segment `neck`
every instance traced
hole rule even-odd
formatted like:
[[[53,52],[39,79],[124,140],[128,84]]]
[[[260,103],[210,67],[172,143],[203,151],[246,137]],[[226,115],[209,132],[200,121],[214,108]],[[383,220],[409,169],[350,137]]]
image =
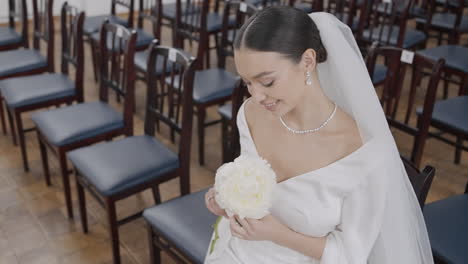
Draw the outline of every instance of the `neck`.
[[[282,117],[289,127],[298,130],[304,130],[316,128],[323,124],[324,121],[328,119],[334,108],[334,104],[324,93],[319,83],[317,75],[314,71],[313,78],[313,86],[309,86],[305,87],[305,94],[296,107]]]

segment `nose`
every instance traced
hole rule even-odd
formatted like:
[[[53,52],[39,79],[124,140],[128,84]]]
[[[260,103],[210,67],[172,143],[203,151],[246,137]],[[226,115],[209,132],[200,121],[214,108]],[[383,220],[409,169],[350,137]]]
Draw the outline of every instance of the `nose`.
[[[256,87],[253,85],[249,85],[248,88],[249,92],[256,103],[261,104],[263,100],[265,100],[267,96],[266,95],[262,90],[261,88]]]

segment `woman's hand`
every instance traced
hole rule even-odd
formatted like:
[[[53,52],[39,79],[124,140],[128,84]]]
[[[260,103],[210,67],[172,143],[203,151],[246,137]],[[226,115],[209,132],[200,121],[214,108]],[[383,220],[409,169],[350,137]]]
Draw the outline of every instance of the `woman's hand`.
[[[230,217],[230,227],[232,235],[239,238],[246,240],[252,240],[257,241],[266,240],[274,242],[278,241],[282,234],[286,233],[291,230],[279,221],[274,217],[270,214],[258,220],[247,218],[242,219],[237,216]]]
[[[205,202],[206,206],[210,212],[218,216],[223,216],[227,218],[229,218],[228,217],[224,209],[221,209],[217,203],[214,196],[215,196],[215,192],[214,188],[210,188],[208,192],[205,195]]]

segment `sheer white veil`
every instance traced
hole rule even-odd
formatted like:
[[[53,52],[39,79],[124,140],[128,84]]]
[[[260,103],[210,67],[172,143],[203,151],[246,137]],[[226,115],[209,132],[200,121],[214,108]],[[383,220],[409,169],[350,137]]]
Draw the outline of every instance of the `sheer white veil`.
[[[329,13],[312,13],[310,16],[319,29],[322,42],[328,54],[327,61],[316,65],[321,86],[328,97],[354,118],[358,125],[360,134],[364,142],[371,140],[378,140],[384,147],[386,153],[374,153],[380,156],[385,155],[386,162],[384,167],[379,169],[378,173],[385,173],[381,184],[385,185],[386,192],[380,231],[377,237],[367,263],[376,264],[391,264],[395,263],[422,264],[433,263],[432,254],[424,220],[419,205],[400,158],[399,153],[373,86],[360,52],[350,28]]]

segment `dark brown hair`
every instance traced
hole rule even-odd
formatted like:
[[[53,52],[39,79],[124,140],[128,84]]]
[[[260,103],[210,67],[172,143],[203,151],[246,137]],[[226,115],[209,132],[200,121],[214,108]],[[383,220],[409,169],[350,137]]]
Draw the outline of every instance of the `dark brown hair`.
[[[246,22],[237,33],[233,48],[237,49],[244,47],[254,50],[268,52],[276,52],[286,56],[296,63],[300,62],[302,54],[308,49],[315,49],[317,64],[326,61],[327,53],[322,43],[319,30],[311,18],[304,12],[296,8],[285,6],[272,6],[259,11]]]

